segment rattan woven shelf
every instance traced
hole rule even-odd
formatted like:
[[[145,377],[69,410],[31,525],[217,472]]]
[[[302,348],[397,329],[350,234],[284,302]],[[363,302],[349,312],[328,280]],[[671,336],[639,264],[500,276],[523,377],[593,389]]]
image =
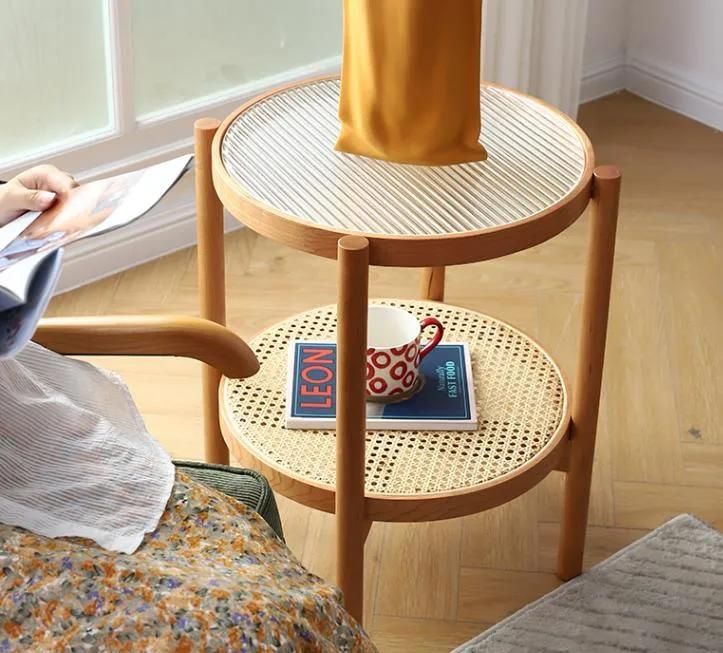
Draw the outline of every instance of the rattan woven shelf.
[[[393,300],[374,300],[399,306],[421,318],[432,314],[445,324],[445,340],[470,343],[480,428],[475,432],[368,431],[366,437],[366,491],[368,496],[383,500],[425,499],[477,491],[499,483],[523,469],[545,462],[565,434],[569,419],[566,387],[558,367],[539,345],[509,325],[473,311],[433,302]],[[227,432],[239,443],[240,457],[253,457],[267,473],[288,478],[279,488],[291,494],[306,492],[298,484],[327,490],[328,496],[320,498],[321,509],[334,492],[336,459],[334,431],[285,429],[284,424],[289,342],[296,340],[334,340],[336,336],[336,306],[328,306],[297,315],[261,333],[251,344],[261,363],[261,371],[249,380],[226,380],[222,392]]]
[[[588,138],[571,119],[539,100],[500,86],[484,84],[480,91],[482,127],[481,140],[489,152],[487,161],[442,167],[402,165],[337,152],[339,79],[325,78],[295,84],[252,100],[227,119],[214,141],[214,182],[225,207],[254,230],[298,249],[334,258],[338,239],[345,234],[362,234],[371,241],[370,263],[380,265],[419,266],[446,265],[483,260],[531,247],[559,233],[578,217],[587,203],[594,159]]]

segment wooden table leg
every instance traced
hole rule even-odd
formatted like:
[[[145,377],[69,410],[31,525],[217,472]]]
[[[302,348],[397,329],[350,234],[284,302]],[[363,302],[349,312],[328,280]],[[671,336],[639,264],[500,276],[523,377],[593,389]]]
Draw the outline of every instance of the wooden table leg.
[[[445,267],[430,267],[421,269],[420,286],[420,296],[424,299],[436,301],[444,301],[445,285]]]
[[[226,319],[225,310],[225,277],[223,207],[215,191],[212,179],[211,148],[213,138],[220,124],[217,119],[198,119],[194,125],[195,153],[195,183],[198,245],[197,252],[200,316],[223,325]],[[220,430],[218,391],[221,375],[215,368],[204,364],[202,372],[203,409],[205,458],[208,463],[229,464],[229,453]]]
[[[565,581],[581,574],[586,532],[593,461],[604,358],[621,178],[619,170],[614,165],[595,168],[593,182],[593,210],[591,218],[581,332],[575,385],[573,387],[573,402],[571,410],[571,444],[565,486],[564,507],[558,556],[558,576]]]
[[[336,515],[337,581],[344,595],[345,606],[351,615],[361,622],[363,614],[364,546],[370,523],[366,521],[364,501],[366,412],[365,403],[369,246],[367,239],[356,236],[346,236],[338,241],[337,407],[335,511]]]

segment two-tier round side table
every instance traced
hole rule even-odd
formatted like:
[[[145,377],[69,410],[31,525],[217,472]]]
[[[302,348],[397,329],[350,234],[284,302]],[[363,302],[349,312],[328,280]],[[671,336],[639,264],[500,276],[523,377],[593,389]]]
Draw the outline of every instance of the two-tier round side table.
[[[338,261],[338,303],[299,314],[262,332],[250,343],[262,363],[258,375],[238,383],[205,371],[206,453],[211,462],[227,460],[227,446],[239,460],[266,473],[276,490],[300,503],[336,514],[337,578],[350,613],[362,619],[364,543],[372,521],[427,521],[473,514],[508,501],[535,486],[554,468],[567,472],[558,571],[563,580],[581,573],[610,294],[620,177],[616,167],[593,168],[593,153],[588,138],[571,119],[537,99],[492,84],[481,85],[482,140],[490,156],[483,162],[441,167],[400,165],[336,152],[333,147],[338,131],[339,79],[321,78],[285,86],[246,103],[224,121],[202,120],[195,124],[201,314],[208,319],[224,322],[223,207],[256,232],[291,247]],[[369,265],[422,267],[422,300],[384,299],[421,317],[434,314],[447,326],[446,337],[470,343],[479,422],[475,432],[369,431],[365,429],[365,363]],[[535,246],[563,231],[580,216],[592,198],[593,203],[577,375],[572,396],[557,366],[541,345],[511,326],[486,315],[444,304],[444,266],[488,260]],[[295,431],[284,428],[287,347],[293,339],[337,339],[337,431]]]

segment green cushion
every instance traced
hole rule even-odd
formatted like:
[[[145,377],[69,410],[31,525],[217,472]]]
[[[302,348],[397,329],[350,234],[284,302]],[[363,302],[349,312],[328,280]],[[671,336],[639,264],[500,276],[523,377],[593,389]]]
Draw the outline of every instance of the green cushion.
[[[282,525],[274,495],[268,482],[264,476],[254,470],[190,461],[174,461],[175,465],[186,474],[194,479],[235,499],[254,509],[271,527],[280,539],[284,540]]]

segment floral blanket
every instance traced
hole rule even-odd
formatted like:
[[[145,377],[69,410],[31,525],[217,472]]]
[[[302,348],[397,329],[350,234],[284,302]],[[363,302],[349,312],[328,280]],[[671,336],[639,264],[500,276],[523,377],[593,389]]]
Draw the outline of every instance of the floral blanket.
[[[343,609],[339,591],[305,570],[259,515],[237,502],[178,473],[166,510],[156,530],[148,535],[139,549],[131,555],[110,552],[82,539],[48,539],[17,528],[0,525],[0,651],[154,651],[190,652],[195,651],[376,651],[359,625]]]

